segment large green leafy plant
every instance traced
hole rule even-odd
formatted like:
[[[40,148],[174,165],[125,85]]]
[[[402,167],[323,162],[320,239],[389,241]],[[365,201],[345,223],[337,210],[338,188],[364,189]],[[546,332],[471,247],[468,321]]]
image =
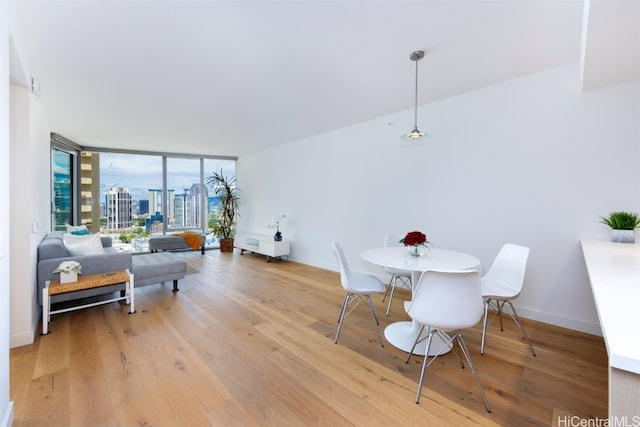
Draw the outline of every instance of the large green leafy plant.
[[[640,218],[637,213],[620,211],[616,212],[611,212],[608,216],[604,217],[600,217],[602,222],[611,228],[617,230],[633,230],[640,226]]]
[[[212,189],[215,195],[219,197],[219,206],[216,213],[216,224],[213,230],[214,234],[219,237],[225,239],[233,238],[235,233],[236,218],[239,206],[240,199],[236,185],[236,180],[235,176],[227,177],[220,170],[212,172],[212,175],[206,178],[207,185]]]

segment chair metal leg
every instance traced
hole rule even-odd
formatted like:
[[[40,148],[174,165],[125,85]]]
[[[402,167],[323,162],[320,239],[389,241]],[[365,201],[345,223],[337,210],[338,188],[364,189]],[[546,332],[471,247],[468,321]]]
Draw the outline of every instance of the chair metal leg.
[[[432,329],[429,332],[427,339],[426,350],[424,358],[420,377],[417,391],[416,396],[416,404],[419,404],[419,400],[425,371],[427,366],[427,361],[432,339],[433,333],[436,331]],[[434,356],[433,359],[434,361],[437,356]]]
[[[414,351],[417,344],[424,340],[427,337],[420,338],[425,328],[425,325],[421,325],[421,327],[418,334],[417,333],[416,339],[408,355],[407,359],[404,363],[408,363]],[[430,334],[430,328],[426,333]]]
[[[471,369],[474,375],[482,396],[484,402],[487,410],[487,412],[491,413],[491,408],[487,399],[485,392],[474,364],[472,360],[464,339],[462,335],[459,331],[456,331],[455,336],[460,346],[469,366]]]
[[[497,314],[499,318],[500,324],[500,329],[502,333],[504,331],[503,326],[502,314],[504,305],[504,301],[498,300],[497,301],[497,310],[498,308]]]
[[[348,305],[351,294],[347,293],[338,319],[338,327],[334,343],[337,344],[345,314],[347,306]]]
[[[403,276],[398,276],[394,275],[390,284],[391,289],[390,296],[386,312],[386,316],[388,316],[390,311],[390,308],[392,303],[393,297],[395,291],[396,285],[397,280],[402,279],[405,287],[407,283],[406,280],[409,280],[409,285],[411,285],[411,279],[406,278]],[[383,297],[383,301],[384,303],[384,299]]]
[[[396,275],[392,275],[391,279],[390,279],[385,291],[385,293],[383,297],[382,302],[384,302],[392,287],[396,278]]]
[[[483,326],[481,342],[481,349],[480,354],[484,354],[485,343],[487,327],[488,313],[489,306],[490,300],[484,300],[484,309]]]
[[[511,316],[514,321],[521,331],[522,331],[523,335],[527,341],[533,356],[535,357],[537,356],[531,342],[525,329],[511,302],[512,301],[507,301],[511,309],[512,313]]]
[[[392,285],[389,299],[386,312],[386,316],[388,316],[390,311],[390,309],[392,302],[395,290],[397,278],[397,276],[394,276],[395,280],[393,281],[393,285]]]
[[[453,342],[455,338],[455,333],[452,338],[440,330],[436,330],[436,334],[441,338],[443,342],[448,343],[448,342],[452,342],[452,346],[451,351],[457,357],[461,364],[461,368],[463,369],[465,368],[463,358],[462,360],[463,355],[460,353],[459,349],[455,346],[455,342]],[[446,347],[448,344],[444,346]]]
[[[376,324],[376,328],[378,336],[379,341],[382,347],[384,347],[384,346],[381,335],[379,326],[379,322],[375,312],[371,297],[370,295],[366,295],[367,300],[371,311],[372,316]]]
[[[360,295],[351,293],[347,293],[343,304],[341,309],[340,314],[338,321],[338,326],[334,343],[337,344],[343,323],[346,318],[358,305],[361,301],[366,300],[370,308],[373,319],[376,325],[377,332],[379,341],[382,347],[384,347],[380,331],[378,318],[375,313],[374,307],[370,295]],[[353,301],[356,303],[347,311],[349,304]]]
[[[347,293],[338,317],[337,321],[340,322],[344,314],[343,313],[345,309],[345,308],[348,304],[349,299],[351,294]]]
[[[530,348],[531,352],[534,357],[537,355],[525,329],[511,301],[507,300],[495,300],[493,305],[497,311],[489,321],[488,319],[488,310],[492,300],[488,299],[485,302],[485,310],[483,322],[483,328],[481,346],[481,354],[484,354],[485,343],[486,339],[486,332],[488,325],[492,323],[496,316],[500,317],[501,331],[503,331],[502,316],[504,310],[504,306],[507,302],[511,310],[510,315],[515,324],[522,332]]]

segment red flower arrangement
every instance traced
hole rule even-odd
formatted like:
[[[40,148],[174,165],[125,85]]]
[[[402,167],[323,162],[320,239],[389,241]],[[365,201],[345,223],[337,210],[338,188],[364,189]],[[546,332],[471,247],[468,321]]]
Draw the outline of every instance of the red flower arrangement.
[[[406,246],[425,246],[429,243],[425,234],[419,231],[413,231],[408,233],[402,240],[398,241]]]

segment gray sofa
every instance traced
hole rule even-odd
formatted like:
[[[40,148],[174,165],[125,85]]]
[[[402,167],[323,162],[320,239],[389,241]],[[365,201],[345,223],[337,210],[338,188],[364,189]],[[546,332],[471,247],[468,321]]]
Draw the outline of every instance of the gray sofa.
[[[55,231],[48,233],[38,247],[37,280],[37,296],[38,304],[42,306],[42,290],[48,280],[59,278],[59,274],[51,273],[64,261],[76,260],[82,267],[82,274],[94,274],[125,269],[132,271],[132,255],[128,252],[119,252],[112,247],[112,241],[110,237],[101,237],[104,253],[98,254],[75,256],[70,255],[63,241],[64,231]],[[124,290],[124,283],[101,288],[89,289],[77,292],[53,295],[50,302],[54,303],[71,300]]]
[[[71,256],[64,244],[63,239],[64,232],[60,231],[49,232],[38,247],[37,280],[37,296],[38,304],[42,306],[42,290],[48,280],[59,278],[59,274],[51,273],[64,261],[76,260],[82,267],[82,274],[95,274],[127,269],[134,274],[134,288],[152,284],[173,281],[173,291],[178,291],[178,280],[184,278],[186,271],[186,262],[175,254],[165,253],[133,255],[129,252],[120,252],[113,248],[111,238],[107,236],[101,237],[104,253],[91,255]],[[67,301],[124,290],[124,284],[114,285],[55,295],[51,296],[51,303]]]

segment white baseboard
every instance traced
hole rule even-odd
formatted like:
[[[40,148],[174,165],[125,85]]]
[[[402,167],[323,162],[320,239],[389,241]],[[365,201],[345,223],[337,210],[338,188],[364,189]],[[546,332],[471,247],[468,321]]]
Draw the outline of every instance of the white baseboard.
[[[14,417],[14,405],[13,401],[9,401],[9,402],[5,410],[5,411],[2,422],[2,427],[10,427],[13,425]]]
[[[14,335],[10,337],[10,349],[27,345],[34,343],[36,330],[35,329],[32,331]],[[36,323],[35,328],[39,327]]]
[[[583,320],[570,318],[556,314],[543,312],[534,310],[519,306],[514,303],[514,305],[520,317],[537,321],[586,333],[599,336],[603,336],[600,324]]]

